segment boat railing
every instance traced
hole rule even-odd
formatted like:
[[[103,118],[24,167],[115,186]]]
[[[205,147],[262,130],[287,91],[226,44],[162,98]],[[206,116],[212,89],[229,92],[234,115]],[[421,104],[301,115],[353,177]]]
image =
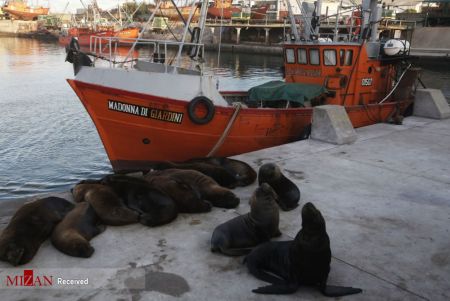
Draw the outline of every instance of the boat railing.
[[[169,65],[173,64],[173,60],[166,59],[166,54],[168,54],[170,49],[179,49],[188,51],[187,55],[193,59],[204,58],[204,43],[185,42],[170,40],[145,39],[143,38],[137,39],[133,38],[94,36],[90,36],[90,54],[94,57],[94,61],[100,59],[108,61],[111,68],[118,66],[121,67],[134,67],[138,55],[140,59],[149,59],[151,62]],[[138,51],[131,46],[135,43],[138,49],[145,49],[146,51],[139,52],[137,56],[130,52]]]

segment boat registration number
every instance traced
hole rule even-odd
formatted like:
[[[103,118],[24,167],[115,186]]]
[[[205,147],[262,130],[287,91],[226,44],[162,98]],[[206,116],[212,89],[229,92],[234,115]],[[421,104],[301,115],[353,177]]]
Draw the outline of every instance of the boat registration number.
[[[374,79],[370,78],[363,78],[361,83],[363,87],[364,86],[371,86],[372,84],[372,80]]]

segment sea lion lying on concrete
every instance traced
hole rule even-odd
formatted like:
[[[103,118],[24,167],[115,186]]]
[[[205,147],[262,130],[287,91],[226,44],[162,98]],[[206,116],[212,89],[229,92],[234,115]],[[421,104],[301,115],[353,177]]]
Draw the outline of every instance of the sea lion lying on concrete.
[[[162,191],[174,200],[177,206],[179,212],[186,213],[196,213],[207,212],[211,211],[211,204],[202,200],[200,195],[197,190],[188,185],[184,181],[180,181],[173,177],[160,175],[148,174],[144,179],[154,187]]]
[[[247,186],[253,183],[257,179],[257,174],[253,168],[245,162],[238,160],[225,157],[208,157],[206,158],[197,158],[186,161],[186,163],[206,163],[220,167],[224,168],[228,172],[234,177],[235,181],[235,186]],[[219,181],[215,180],[219,183],[220,185]]]
[[[67,214],[63,220],[57,225],[53,231],[51,238],[52,244],[60,251],[70,256],[88,258],[94,253],[94,249],[89,242],[92,238],[96,236],[105,230],[105,225],[100,224],[100,220],[95,211],[89,202],[82,202],[75,205],[75,208]]]
[[[175,202],[168,196],[159,190],[152,186],[144,179],[130,176],[114,174],[115,175],[108,175],[101,180],[101,183],[112,188],[117,195],[124,200],[129,208],[138,212],[140,216],[139,222],[145,225],[152,227],[169,223],[177,217],[178,211]]]
[[[172,178],[187,185],[188,185],[197,191],[202,199],[208,201],[215,207],[228,208],[235,208],[240,202],[239,198],[230,190],[221,186],[211,178],[198,171],[192,170],[170,169],[150,172],[144,176],[146,178],[156,176],[164,176]]]
[[[336,297],[359,293],[363,291],[358,288],[333,286],[327,285],[327,281],[330,270],[331,254],[330,243],[326,230],[325,221],[320,211],[314,207],[312,203],[306,203],[302,209],[302,228],[293,241],[273,242],[268,242],[257,247],[246,257],[244,261],[247,265],[249,272],[259,279],[273,284],[253,290],[254,293],[269,294],[290,294],[296,292],[301,285],[309,285],[316,286],[325,296]]]
[[[264,183],[253,193],[250,201],[251,211],[244,215],[236,217],[216,227],[212,235],[211,242],[211,251],[215,252],[219,251],[226,255],[237,256],[248,254],[252,248],[263,242],[269,241],[272,237],[280,236],[279,225],[279,211],[278,206],[275,200],[276,194],[268,184]]]
[[[293,182],[283,175],[280,169],[276,164],[272,163],[266,163],[260,167],[258,174],[258,181],[260,186],[262,182],[263,183],[268,183],[275,191],[278,195],[278,203],[282,210],[289,211],[297,207],[300,199],[300,190]]]
[[[153,164],[153,169],[158,170],[174,169],[191,170],[195,170],[200,172],[212,178],[221,186],[229,188],[235,188],[237,185],[237,181],[234,175],[228,171],[223,167],[217,165],[204,162],[185,162],[177,163],[168,161],[164,161]]]
[[[122,201],[110,187],[100,184],[87,184],[89,181],[76,185],[72,190],[72,192],[75,202],[87,201],[91,205],[102,222],[107,225],[117,226],[130,224],[139,222],[139,215],[137,212],[126,207]]]
[[[48,197],[25,204],[16,211],[9,223],[0,236],[0,259],[8,262],[15,266],[25,264],[32,260],[41,245],[50,235],[56,224],[61,221],[68,212],[73,209],[74,205],[63,198],[55,197]]]

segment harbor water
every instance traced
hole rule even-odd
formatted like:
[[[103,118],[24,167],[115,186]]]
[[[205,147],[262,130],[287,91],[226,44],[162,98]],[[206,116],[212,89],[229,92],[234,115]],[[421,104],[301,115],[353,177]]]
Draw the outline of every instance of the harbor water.
[[[112,171],[107,157],[94,125],[77,97],[65,80],[73,77],[72,65],[65,62],[65,48],[56,43],[27,39],[0,37],[0,200],[19,198],[44,193],[66,190],[81,179],[98,178]],[[206,66],[218,76],[220,90],[246,90],[251,87],[272,80],[281,79],[282,57],[246,54],[221,53],[220,59],[216,53],[205,53]],[[441,89],[450,99],[450,61],[439,59],[420,59],[416,64],[424,69],[423,79],[427,87]]]

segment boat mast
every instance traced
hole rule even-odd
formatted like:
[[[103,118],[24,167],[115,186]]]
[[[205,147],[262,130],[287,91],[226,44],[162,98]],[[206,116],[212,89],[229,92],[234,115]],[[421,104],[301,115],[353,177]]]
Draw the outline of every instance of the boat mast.
[[[290,0],[285,0],[287,5],[289,18],[290,18],[291,26],[291,31],[294,36],[295,40],[295,41],[299,41],[300,39],[299,33],[298,33],[296,21],[294,16]]]
[[[197,9],[195,0],[192,3],[189,16],[185,26],[181,42],[179,46],[179,47],[176,59],[175,67],[179,67],[180,66],[182,50],[186,40],[187,34],[189,31],[189,27],[196,9]],[[177,68],[174,68],[174,72],[176,72]],[[192,35],[195,33],[193,32],[190,34]],[[205,3],[202,3],[202,8],[204,4]],[[203,0],[204,2],[208,0]]]

